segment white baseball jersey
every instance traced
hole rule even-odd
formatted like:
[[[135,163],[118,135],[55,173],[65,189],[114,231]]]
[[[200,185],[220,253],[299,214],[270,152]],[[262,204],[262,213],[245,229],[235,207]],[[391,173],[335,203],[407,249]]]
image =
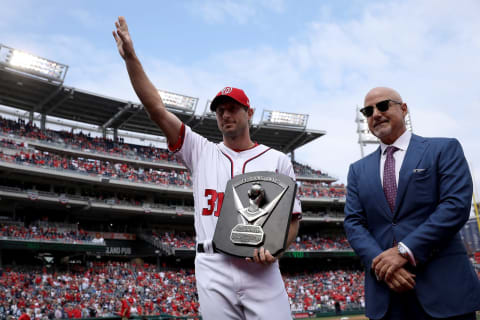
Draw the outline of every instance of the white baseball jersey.
[[[177,147],[178,154],[191,172],[193,184],[196,239],[197,243],[212,240],[220,211],[227,182],[236,175],[257,171],[273,171],[290,176],[295,179],[294,171],[288,156],[276,150],[263,145],[257,145],[250,149],[238,152],[227,147],[222,143],[217,144],[209,141],[205,138],[194,132],[188,126],[182,125],[183,144]],[[293,213],[301,213],[300,203],[297,198],[294,203]]]
[[[291,319],[291,315],[288,300],[278,266],[278,262],[265,266],[221,254],[200,253],[196,255],[195,264],[196,278],[202,316],[206,319],[231,319],[260,318]],[[194,199],[196,243],[211,243],[222,204],[227,182],[236,175],[256,171],[272,171],[287,175],[295,179],[293,168],[290,160],[285,154],[263,145],[256,145],[251,149],[240,151],[236,151],[227,147],[222,143],[216,144],[194,132],[188,126],[182,125],[180,138],[177,146],[169,146],[171,151],[176,151],[192,174]],[[300,202],[297,198],[294,203],[293,213],[301,214]]]

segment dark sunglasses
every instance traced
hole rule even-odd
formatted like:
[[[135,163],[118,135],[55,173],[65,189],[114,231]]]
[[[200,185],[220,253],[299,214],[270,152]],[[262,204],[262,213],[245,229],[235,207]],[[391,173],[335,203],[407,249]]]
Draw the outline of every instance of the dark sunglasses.
[[[397,104],[402,104],[402,102],[400,102],[393,100],[388,99],[388,100],[381,101],[379,102],[375,105],[378,111],[379,110],[381,112],[385,112],[389,109],[390,103],[391,102]],[[374,106],[365,106],[364,108],[360,109],[360,112],[367,118],[372,116],[374,111]]]

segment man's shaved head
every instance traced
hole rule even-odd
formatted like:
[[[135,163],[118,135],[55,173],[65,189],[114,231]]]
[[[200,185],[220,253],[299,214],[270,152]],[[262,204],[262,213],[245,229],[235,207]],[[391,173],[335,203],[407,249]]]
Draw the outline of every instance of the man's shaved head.
[[[372,99],[373,100],[377,101],[376,102],[388,99],[393,100],[400,102],[404,102],[403,101],[400,95],[396,90],[386,87],[377,87],[370,90],[365,97],[364,104],[364,106],[371,104]]]

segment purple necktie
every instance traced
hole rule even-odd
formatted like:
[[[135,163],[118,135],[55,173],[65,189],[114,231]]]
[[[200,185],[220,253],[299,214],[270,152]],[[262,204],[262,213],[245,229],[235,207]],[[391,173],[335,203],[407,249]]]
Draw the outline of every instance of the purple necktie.
[[[383,183],[383,188],[387,201],[392,212],[393,213],[395,206],[395,201],[397,193],[397,187],[395,171],[395,160],[393,156],[393,153],[400,149],[394,146],[390,146],[386,148],[386,158],[384,166]]]

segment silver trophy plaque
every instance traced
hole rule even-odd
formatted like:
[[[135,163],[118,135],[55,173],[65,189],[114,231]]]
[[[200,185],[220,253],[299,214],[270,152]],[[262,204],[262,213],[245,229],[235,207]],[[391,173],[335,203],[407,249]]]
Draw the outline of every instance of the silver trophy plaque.
[[[217,251],[240,257],[252,257],[254,249],[263,246],[275,255],[284,250],[290,222],[292,209],[296,190],[296,185],[292,178],[272,172],[253,172],[237,176],[228,182],[226,189],[223,203],[213,239],[214,246]]]

